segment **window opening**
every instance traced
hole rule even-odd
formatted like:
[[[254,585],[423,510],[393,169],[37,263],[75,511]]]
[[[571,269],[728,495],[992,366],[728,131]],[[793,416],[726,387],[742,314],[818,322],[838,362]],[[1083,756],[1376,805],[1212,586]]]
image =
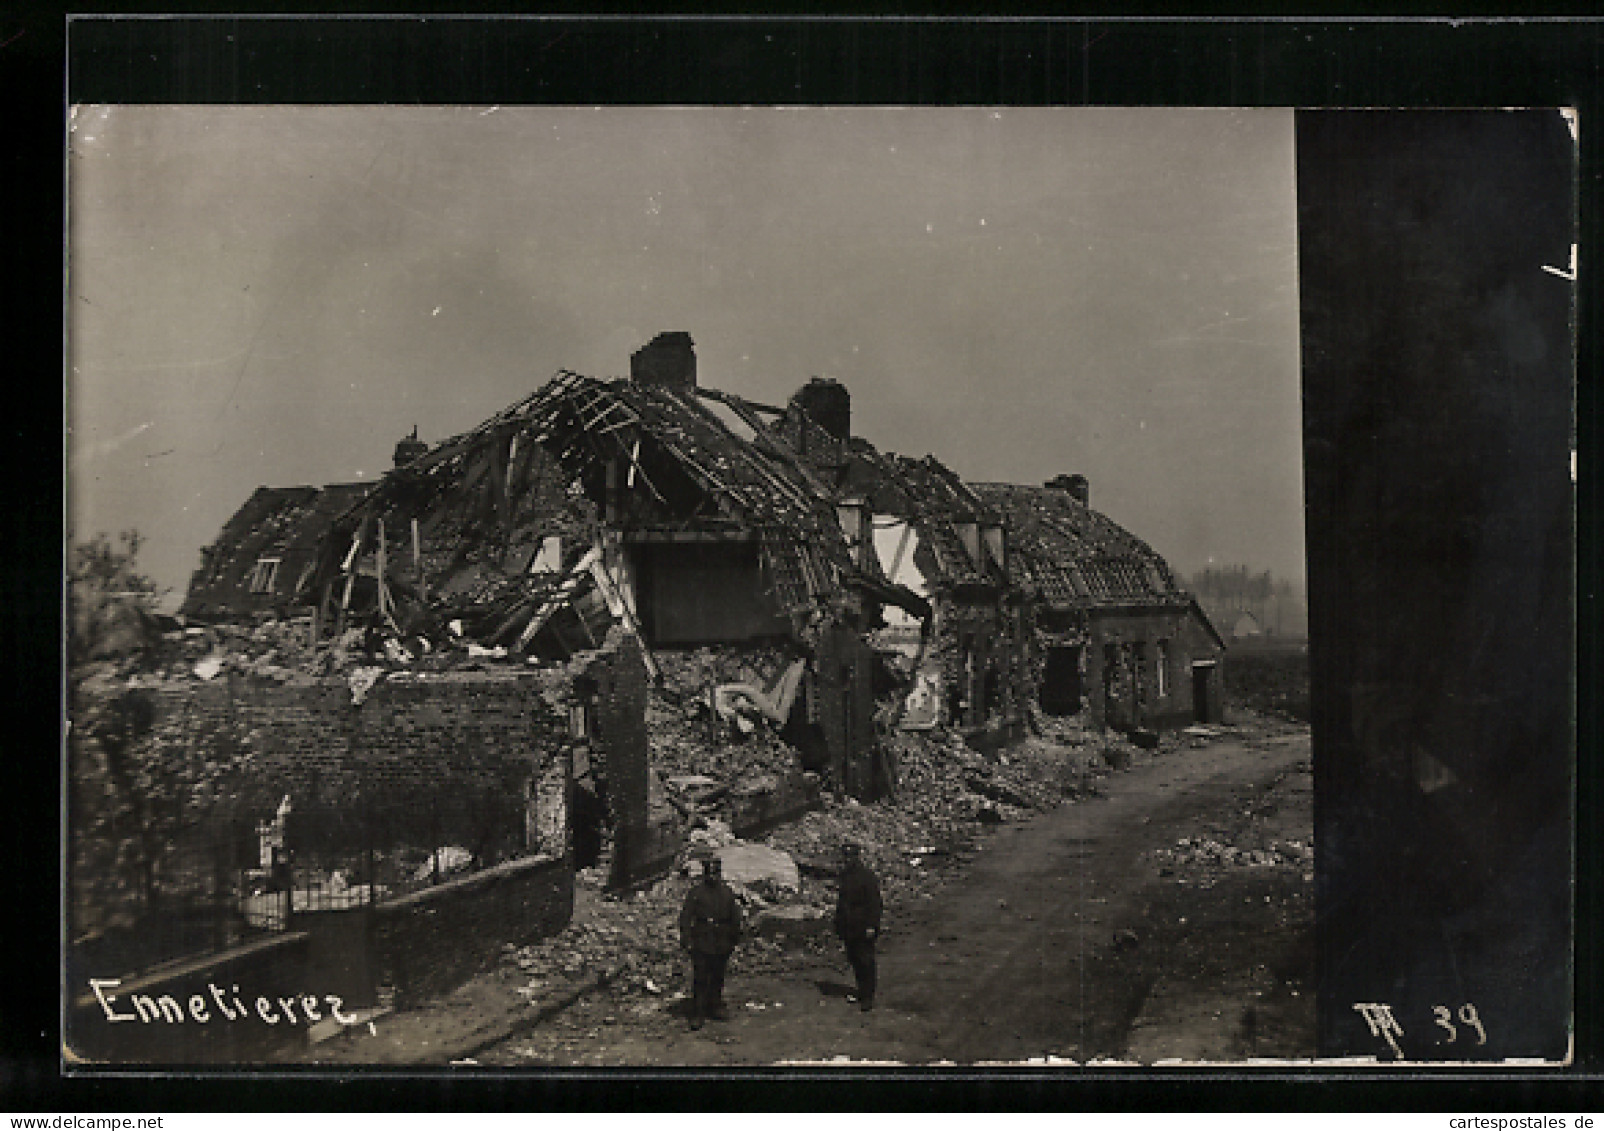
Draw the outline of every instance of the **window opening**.
[[[281,559],[277,558],[261,558],[255,563],[249,578],[249,591],[254,594],[273,593],[276,575]]]

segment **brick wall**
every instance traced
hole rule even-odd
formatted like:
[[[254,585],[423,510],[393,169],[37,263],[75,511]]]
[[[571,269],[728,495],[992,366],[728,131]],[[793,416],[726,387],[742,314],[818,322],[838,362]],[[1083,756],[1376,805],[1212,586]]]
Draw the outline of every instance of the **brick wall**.
[[[566,778],[569,669],[437,673],[381,680],[357,704],[345,679],[302,677],[283,680],[233,673],[211,680],[144,682],[163,722],[182,721],[173,733],[195,753],[191,763],[242,740],[251,752],[199,817],[194,836],[162,861],[164,875],[174,884],[188,884],[193,868],[215,879],[216,902],[191,910],[212,915],[204,931],[180,931],[179,903],[164,904],[162,914],[139,904],[141,947],[93,936],[74,948],[71,968],[96,977],[130,976],[157,961],[224,949],[242,936],[276,926],[250,917],[284,906],[259,890],[269,882],[264,871],[242,877],[237,870],[261,868],[256,827],[272,821],[283,797],[291,798],[283,837],[294,864],[295,912],[289,927],[312,935],[309,969],[354,1000],[370,996],[376,969],[361,937],[351,937],[336,880],[358,888],[376,882],[380,901],[430,882],[433,850],[457,846],[474,854],[474,867],[483,868],[540,851],[566,859],[567,837],[530,819],[539,802],[526,800],[526,784]],[[256,892],[236,903],[236,881],[252,885]],[[80,866],[72,877],[86,892],[95,890]],[[512,918],[508,937],[523,931]]]
[[[573,906],[573,871],[567,858],[543,859],[525,857],[380,904],[374,909],[372,956],[379,982],[394,988],[396,1008],[409,1008],[436,994],[445,993],[495,964],[504,944],[526,945],[562,930],[571,919]]]
[[[613,845],[609,884],[614,887],[627,887],[666,869],[679,845],[649,824],[649,746],[645,718],[648,694],[647,675],[638,642],[631,636],[619,635],[608,652],[594,660],[586,672],[595,685],[593,744],[606,769],[608,800],[613,822]]]
[[[1089,721],[1121,729],[1133,725],[1157,729],[1186,726],[1195,718],[1191,664],[1196,660],[1218,660],[1221,652],[1190,613],[1109,613],[1092,614],[1085,663],[1085,690]],[[1114,710],[1106,711],[1105,673],[1108,647],[1115,649],[1116,663],[1113,672]],[[1158,695],[1158,642],[1167,643],[1165,695]],[[1145,656],[1145,662],[1137,662],[1138,654]],[[1216,689],[1209,694],[1217,699]]]
[[[567,735],[565,670],[538,671],[436,673],[380,680],[358,705],[346,680],[335,678],[282,681],[230,672],[212,681],[169,681],[152,690],[163,713],[182,713],[197,742],[205,742],[208,730],[248,732],[256,756],[236,802],[247,818],[270,819],[282,795],[292,798],[288,838],[297,854],[325,854],[406,845],[425,850],[455,844],[477,851],[488,861],[524,852],[524,784],[562,757]]]
[[[605,648],[559,669],[404,674],[376,682],[357,703],[345,678],[298,677],[285,680],[231,673],[210,681],[186,680],[143,684],[165,719],[181,716],[194,749],[245,733],[251,754],[244,782],[225,799],[232,827],[270,820],[284,794],[292,799],[285,835],[303,885],[311,872],[346,869],[358,884],[369,864],[388,891],[371,910],[298,909],[290,923],[296,944],[286,952],[279,944],[292,934],[271,935],[259,943],[278,965],[270,981],[341,994],[349,1008],[370,1004],[374,985],[392,985],[402,1006],[450,989],[493,963],[505,943],[525,944],[561,929],[572,915],[573,879],[566,830],[541,829],[538,786],[568,781],[569,709],[580,674],[594,690],[591,739],[604,760],[619,828],[640,829],[637,852],[643,860],[664,848],[647,835],[646,673],[637,642],[616,631]],[[411,894],[390,879],[416,867],[398,848],[421,854],[452,844],[477,852],[480,869]],[[132,1060],[140,1041],[119,1023],[116,1042],[85,1054]],[[164,1062],[199,1057],[189,1043],[160,1053]],[[389,854],[401,870],[387,874],[375,857]],[[242,1059],[237,1033],[222,1059]],[[528,843],[530,830],[547,833],[552,843]],[[253,866],[254,836],[239,863]],[[227,954],[194,961],[213,964],[234,961]],[[124,970],[96,970],[94,976],[115,976]],[[529,782],[537,784],[535,802],[525,792]]]
[[[586,670],[595,687],[593,744],[606,767],[609,803],[615,820],[620,827],[645,824],[648,811],[648,743],[645,719],[648,692],[646,672],[638,643],[631,636],[620,636],[611,651],[596,658]]]
[[[620,829],[615,836],[612,868],[608,884],[615,889],[637,887],[667,874],[687,841],[687,830],[678,820],[668,819]]]

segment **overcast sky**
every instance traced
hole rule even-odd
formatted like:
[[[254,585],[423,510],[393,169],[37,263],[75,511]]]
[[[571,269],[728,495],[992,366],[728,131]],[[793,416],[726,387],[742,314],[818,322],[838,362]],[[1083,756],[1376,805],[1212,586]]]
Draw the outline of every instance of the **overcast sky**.
[[[469,428],[566,368],[599,378],[628,374],[629,354],[662,329],[690,332],[703,384],[778,404],[812,375],[837,377],[852,391],[854,430],[884,450],[937,456],[968,479],[1037,483],[1063,471],[1088,475],[1093,505],[1145,539],[1182,571],[1236,561],[1301,579],[1303,544],[1293,124],[1290,110],[262,107],[78,107],[70,158],[69,515],[74,536],[138,528],[146,571],[181,594],[199,552],[255,487],[373,479],[389,467],[394,442],[416,425],[428,441]]]

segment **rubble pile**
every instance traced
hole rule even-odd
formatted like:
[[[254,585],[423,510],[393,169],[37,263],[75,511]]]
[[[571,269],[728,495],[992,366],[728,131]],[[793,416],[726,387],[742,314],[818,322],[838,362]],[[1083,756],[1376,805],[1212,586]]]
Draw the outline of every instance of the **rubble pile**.
[[[1265,848],[1241,848],[1208,837],[1182,838],[1173,848],[1159,849],[1154,855],[1176,866],[1200,866],[1210,868],[1287,866],[1303,866],[1312,864],[1314,853],[1313,845],[1295,840],[1274,842]]]
[[[1068,726],[1054,740],[1033,737],[988,757],[971,749],[955,731],[897,733],[886,739],[895,752],[899,783],[895,796],[868,804],[826,792],[823,807],[777,829],[755,843],[741,842],[717,816],[699,818],[670,876],[641,891],[604,893],[604,870],[591,868],[577,876],[575,920],[565,931],[537,945],[510,950],[505,958],[530,976],[531,1001],[548,980],[604,975],[605,991],[618,1000],[683,995],[688,987],[688,963],[678,946],[677,916],[686,890],[694,881],[694,855],[709,850],[725,861],[725,874],[743,907],[748,929],[734,961],[745,971],[780,970],[804,956],[837,953],[831,924],[843,843],[859,843],[866,864],[878,875],[888,909],[932,897],[954,867],[971,857],[987,824],[1023,819],[1073,796],[1065,786],[1109,772],[1101,734]],[[668,792],[683,797],[719,788],[711,772],[664,775]],[[670,717],[663,703],[653,703],[661,718]]]
[[[606,873],[597,867],[576,873],[576,912],[567,929],[532,946],[506,948],[503,959],[528,975],[530,981],[523,991],[533,1001],[539,999],[541,990],[557,981],[574,981],[586,976],[602,976],[617,990],[654,994],[679,987],[685,963],[678,942],[677,917],[686,881],[664,881],[646,890],[608,898],[601,893]]]
[[[709,742],[705,732],[699,740],[691,733],[678,737],[650,730],[650,762],[668,786],[668,796],[690,808],[714,809],[733,792],[761,792],[772,787],[782,777],[800,770],[797,750],[764,728],[741,741]]]
[[[154,645],[107,662],[107,669],[122,678],[210,680],[226,672],[249,673],[282,680],[305,679],[311,660],[309,622],[303,621],[271,621],[255,626],[224,625],[181,628],[164,632]]]
[[[694,880],[686,867],[642,891],[604,893],[605,870],[597,867],[576,874],[576,907],[574,919],[564,931],[532,946],[504,948],[503,962],[517,967],[529,981],[518,992],[536,1003],[553,983],[577,981],[587,977],[597,977],[606,991],[617,999],[661,997],[666,1001],[688,996],[691,964],[679,945],[678,916],[686,892]],[[756,935],[752,928],[769,903],[742,885],[732,885],[742,900],[748,931],[740,946],[737,962],[747,970],[765,969],[783,961],[783,944],[775,939]]]
[[[592,655],[581,651],[564,660],[511,657],[506,648],[487,648],[449,631],[437,645],[422,636],[401,637],[354,628],[312,647],[310,617],[283,620],[265,619],[253,624],[198,625],[164,633],[159,647],[81,667],[92,679],[122,681],[130,686],[193,681],[207,682],[234,675],[269,679],[282,683],[305,683],[331,675],[348,677],[358,698],[382,679],[534,670],[571,676],[583,671]]]
[[[676,778],[703,776],[730,790],[757,789],[801,768],[797,750],[779,737],[766,721],[755,722],[750,733],[731,728],[713,715],[711,689],[723,684],[742,683],[769,687],[791,659],[783,649],[771,647],[712,647],[686,651],[665,651],[655,656],[662,675],[650,696],[646,711],[652,766],[670,784]],[[671,784],[670,795],[697,808],[711,807],[722,795],[708,797],[709,786],[698,796],[675,791]]]
[[[1066,799],[1065,780],[1075,780],[1091,760],[1088,750],[1031,737],[988,758],[972,750],[955,731],[895,733],[886,740],[894,753],[899,782],[896,796],[870,805],[827,796],[829,804],[768,836],[767,843],[790,851],[804,875],[833,875],[839,864],[840,845],[849,840],[861,844],[865,863],[879,875],[888,903],[922,898],[940,885],[942,871],[968,857],[985,825],[1025,819]]]

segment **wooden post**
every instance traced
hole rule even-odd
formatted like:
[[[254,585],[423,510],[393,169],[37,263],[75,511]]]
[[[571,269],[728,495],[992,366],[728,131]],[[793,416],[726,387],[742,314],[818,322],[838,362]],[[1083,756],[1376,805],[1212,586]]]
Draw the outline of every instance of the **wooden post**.
[[[381,617],[388,616],[387,597],[385,585],[386,561],[386,542],[384,522],[381,517],[378,521],[378,541],[376,557],[377,585],[377,593],[376,597],[378,609]]]
[[[412,517],[411,524],[412,542],[416,589],[420,598],[426,600],[427,596],[421,561],[421,544],[418,518]]]
[[[327,616],[327,608],[330,594],[331,582],[326,582],[321,586],[317,602],[314,607],[312,621],[311,644],[314,648],[321,642],[322,632]]]
[[[346,575],[346,580],[342,595],[339,614],[337,618],[335,636],[342,636],[345,632],[349,607],[353,589],[356,569],[361,546],[365,539],[366,527],[366,518],[359,525],[342,567]]]
[[[336,636],[343,636],[346,627],[350,601],[354,584],[355,573],[354,569],[347,573],[346,580],[342,596],[339,613],[336,624]]]

